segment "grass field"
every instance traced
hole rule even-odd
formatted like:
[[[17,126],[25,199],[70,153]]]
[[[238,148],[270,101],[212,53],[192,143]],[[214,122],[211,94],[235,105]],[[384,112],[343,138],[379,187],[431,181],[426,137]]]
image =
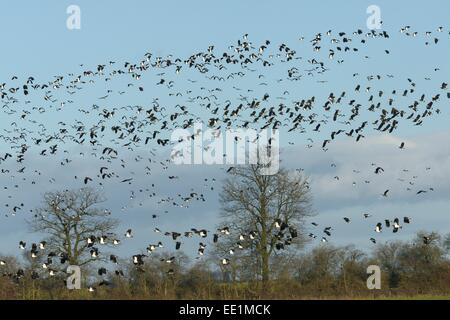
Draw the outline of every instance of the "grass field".
[[[415,296],[409,296],[411,297],[406,296],[392,297],[387,297],[377,298],[377,300],[450,300],[450,295],[446,296],[423,295],[422,295],[419,295]]]

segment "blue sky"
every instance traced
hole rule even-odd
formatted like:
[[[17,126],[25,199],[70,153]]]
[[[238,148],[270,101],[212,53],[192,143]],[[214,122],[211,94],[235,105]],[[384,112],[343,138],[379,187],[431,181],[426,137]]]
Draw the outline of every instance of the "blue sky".
[[[79,63],[93,69],[98,64],[113,60],[121,63],[140,59],[147,50],[157,55],[173,54],[182,57],[204,50],[213,44],[222,50],[248,32],[251,41],[259,43],[269,38],[274,44],[285,42],[297,46],[300,54],[309,55],[308,45],[300,45],[298,39],[303,36],[307,42],[318,32],[324,33],[328,30],[351,32],[357,29],[366,31],[367,7],[373,4],[380,6],[384,29],[392,35],[386,46],[392,54],[384,55],[385,42],[371,44],[364,53],[370,55],[371,59],[349,56],[344,66],[336,65],[327,77],[328,83],[319,87],[315,81],[306,81],[297,87],[290,83],[282,88],[310,95],[326,97],[329,92],[352,91],[354,84],[351,74],[358,71],[363,79],[368,74],[395,74],[397,78],[377,83],[377,90],[407,87],[406,77],[415,79],[422,90],[432,92],[443,80],[448,82],[450,45],[448,36],[438,45],[431,48],[424,45],[422,40],[405,39],[398,34],[400,27],[407,25],[422,33],[429,30],[435,32],[438,26],[444,26],[448,34],[449,1],[412,2],[408,1],[268,1],[264,0],[200,1],[58,1],[12,1],[0,11],[0,26],[2,31],[2,50],[0,54],[1,82],[8,82],[13,75],[50,80],[56,75],[79,71]],[[398,132],[400,141],[408,139],[417,144],[408,157],[394,155],[384,147],[396,145],[383,137],[373,138],[373,148],[379,153],[369,155],[367,150],[345,142],[325,156],[318,151],[299,158],[305,148],[300,146],[286,151],[285,161],[291,168],[304,167],[312,176],[318,189],[315,206],[319,214],[317,220],[324,224],[340,223],[344,215],[360,216],[365,209],[391,216],[412,214],[418,222],[399,237],[407,238],[420,229],[450,232],[450,219],[445,214],[450,203],[445,192],[449,191],[447,161],[449,153],[440,153],[450,135],[448,127],[449,111],[444,109],[442,116],[436,117],[420,128],[407,125]],[[342,174],[348,176],[349,183],[358,178],[351,175],[351,167],[361,167],[369,172],[371,158],[376,156],[397,174],[406,163],[420,173],[424,163],[433,163],[440,174],[431,174],[422,180],[423,186],[439,185],[438,193],[417,204],[415,198],[405,196],[387,204],[376,197],[365,197],[365,191],[371,195],[377,194],[377,189],[362,191],[352,196],[351,187],[333,189],[328,182],[323,182],[328,173],[326,169],[332,161],[343,161]],[[217,223],[218,203],[212,194],[208,205],[191,208],[196,214],[174,213],[174,217],[160,222],[166,228],[185,228],[200,220],[213,227]],[[136,207],[125,220],[138,230],[142,228],[141,236],[137,236],[134,243],[121,249],[125,254],[143,247],[153,227],[145,212],[162,210],[149,203],[145,210]],[[1,217],[0,232],[4,233],[4,240],[0,245],[0,252],[14,254],[19,237],[33,239],[28,233],[20,216],[13,221]],[[349,231],[347,225],[336,231],[335,241],[340,244],[355,243],[364,248],[369,248],[366,232],[372,230],[361,222]],[[81,30],[66,29],[66,8],[73,3],[81,8]],[[214,168],[188,170],[176,167],[194,184],[202,184],[195,177]],[[97,87],[80,99],[79,103],[92,104],[92,99],[103,94],[102,88]],[[26,194],[34,205],[38,205],[39,193]],[[59,115],[42,115],[48,118],[49,127]],[[150,95],[129,103],[148,103]],[[1,129],[9,126],[9,121],[0,118]],[[161,190],[172,191],[169,184],[161,184]],[[76,114],[68,110],[64,116],[69,119]],[[360,163],[351,157],[352,153],[360,155]],[[440,141],[441,145],[429,146],[430,141]],[[126,104],[126,100],[116,99],[113,103]],[[110,204],[121,206],[114,198]],[[442,70],[438,73],[432,72],[437,66]],[[433,77],[432,81],[422,80],[428,76]],[[111,195],[118,194],[119,190],[111,190]],[[385,188],[381,180],[378,187]]]
[[[158,54],[177,53],[182,56],[205,48],[210,44],[225,45],[248,33],[257,40],[272,39],[276,41],[294,42],[301,35],[311,36],[319,30],[352,30],[365,27],[367,17],[366,8],[373,3],[380,6],[384,28],[397,31],[400,26],[409,24],[420,30],[434,29],[436,25],[446,23],[450,6],[446,0],[421,2],[397,1],[363,1],[359,0],[339,1],[269,1],[265,0],[227,1],[131,1],[127,2],[102,0],[94,1],[18,1],[8,3],[0,13],[0,25],[3,31],[2,41],[4,45],[1,55],[2,74],[7,75],[20,73],[46,76],[68,71],[79,63],[93,65],[106,59],[130,59],[138,57],[150,49]],[[70,31],[66,27],[66,8],[72,4],[80,5],[82,17],[81,30]],[[444,58],[445,51],[437,55]],[[397,49],[394,43],[392,50]]]
[[[79,63],[93,69],[97,64],[111,60],[118,61],[136,60],[149,50],[156,55],[176,54],[183,57],[205,49],[212,44],[223,49],[247,33],[257,43],[269,39],[276,43],[296,43],[301,36],[311,39],[315,33],[329,30],[350,32],[359,28],[366,31],[367,7],[373,4],[380,6],[384,29],[396,36],[401,26],[410,25],[417,30],[432,31],[447,21],[450,4],[446,1],[409,2],[405,1],[363,1],[359,0],[339,1],[268,1],[264,0],[232,1],[133,1],[125,3],[118,1],[42,1],[36,2],[19,0],[9,4],[0,13],[0,26],[4,32],[2,38],[4,48],[1,53],[0,67],[6,80],[13,75],[32,76],[43,79],[78,70]],[[436,50],[429,50],[416,42],[400,39],[388,42],[393,58],[387,59],[380,54],[380,59],[365,60],[355,59],[351,68],[344,67],[348,73],[358,70],[362,74],[372,72],[388,72],[392,70],[407,77],[430,74],[434,61],[447,61],[448,47],[441,46]],[[66,29],[67,7],[74,4],[81,8],[81,30],[70,30]],[[317,89],[306,84],[303,90],[313,92]],[[332,75],[342,83],[339,72]],[[443,75],[448,70],[441,66]]]

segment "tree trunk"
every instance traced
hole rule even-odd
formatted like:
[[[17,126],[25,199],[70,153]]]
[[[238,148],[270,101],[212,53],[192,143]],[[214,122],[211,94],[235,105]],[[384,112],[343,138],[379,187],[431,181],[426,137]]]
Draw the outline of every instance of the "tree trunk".
[[[269,256],[267,251],[266,248],[263,248],[262,257],[262,279],[264,286],[268,283],[269,279]]]
[[[260,200],[261,212],[261,241],[259,250],[261,258],[261,273],[263,285],[263,289],[266,289],[269,278],[269,252],[267,251],[268,241],[269,243],[268,236],[268,229],[267,231],[269,221],[268,220],[266,201],[265,195],[263,194]]]

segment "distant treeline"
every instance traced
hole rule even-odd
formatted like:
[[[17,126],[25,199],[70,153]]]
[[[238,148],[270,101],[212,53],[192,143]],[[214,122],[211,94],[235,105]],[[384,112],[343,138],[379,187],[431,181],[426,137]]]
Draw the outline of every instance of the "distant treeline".
[[[40,267],[28,262],[19,264],[16,259],[9,257],[1,258],[8,264],[0,266],[0,299],[262,299],[307,299],[397,297],[404,296],[429,295],[438,296],[450,295],[450,236],[445,237],[434,233],[427,235],[427,242],[423,238],[425,233],[420,233],[412,241],[397,241],[374,245],[373,251],[369,254],[363,252],[352,246],[337,247],[330,244],[320,245],[306,252],[295,255],[278,255],[271,261],[270,280],[265,283],[260,281],[259,268],[252,263],[253,259],[237,256],[226,266],[221,265],[213,255],[192,262],[182,253],[177,253],[173,262],[167,264],[167,258],[174,256],[169,253],[153,254],[148,257],[144,265],[138,267],[128,260],[121,261],[117,266],[108,266],[108,273],[100,277],[92,265],[84,272],[82,288],[78,290],[68,290],[65,284],[66,274],[59,272],[52,277]],[[370,265],[378,265],[381,269],[381,290],[369,290],[366,284],[368,276],[366,268]],[[19,278],[13,276],[19,268],[23,270],[23,276]],[[32,279],[31,274],[38,268],[39,279]],[[123,274],[117,275],[114,269],[120,265]]]

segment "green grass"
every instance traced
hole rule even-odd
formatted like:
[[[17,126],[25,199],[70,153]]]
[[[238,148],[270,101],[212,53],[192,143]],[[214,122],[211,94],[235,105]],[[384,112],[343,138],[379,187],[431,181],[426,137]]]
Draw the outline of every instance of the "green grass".
[[[415,296],[405,296],[385,297],[380,297],[376,299],[378,300],[450,300],[450,295],[448,296],[425,295],[424,295],[419,295]]]

